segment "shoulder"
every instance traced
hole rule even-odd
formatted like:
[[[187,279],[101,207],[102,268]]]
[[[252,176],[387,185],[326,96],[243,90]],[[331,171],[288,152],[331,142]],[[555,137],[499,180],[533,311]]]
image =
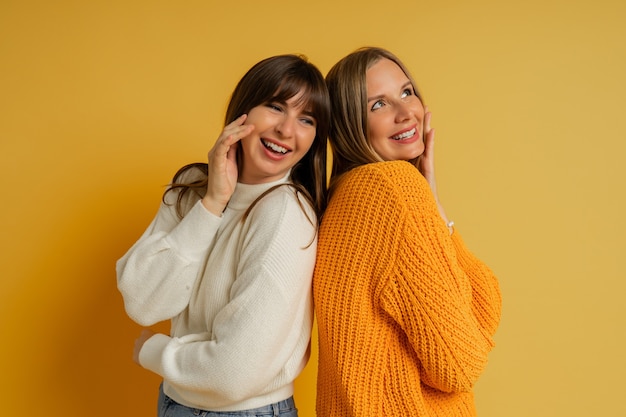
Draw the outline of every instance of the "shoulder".
[[[259,219],[270,224],[295,224],[304,223],[312,225],[316,225],[316,215],[311,205],[305,197],[294,187],[288,184],[284,184],[273,189],[259,199],[250,211],[250,216],[254,219]]]
[[[205,191],[205,187],[201,188],[188,187],[188,185],[199,183],[207,179],[206,164],[197,163],[184,166],[175,173],[171,183],[165,193],[163,200],[166,205],[176,205],[180,202],[183,213],[187,213],[195,203],[201,199],[203,195],[200,190]],[[183,194],[181,199],[181,193]]]
[[[407,161],[399,160],[394,161],[389,161],[379,162],[362,165],[353,169],[351,172],[364,172],[377,173],[381,175],[390,176],[401,174],[410,176],[416,172],[419,173],[416,167]]]
[[[346,173],[340,180],[340,184],[359,184],[372,182],[391,185],[425,181],[423,177],[416,167],[406,161],[388,161],[368,164],[357,167]]]
[[[325,254],[324,261],[334,262],[336,252],[345,250],[364,258],[377,260],[378,267],[383,268],[395,259],[393,248],[398,248],[398,241],[405,239],[406,225],[411,213],[411,198],[404,185],[419,182],[420,173],[413,165],[403,161],[393,161],[367,164],[353,169],[344,175],[335,186],[322,220],[319,234],[321,253]]]
[[[359,200],[365,199],[367,200],[384,198],[403,199],[414,194],[421,194],[429,190],[428,185],[425,179],[415,166],[405,161],[390,161],[363,165],[352,170],[339,179],[331,200],[339,196],[355,198]]]
[[[247,217],[244,221],[246,225],[244,229],[246,236],[245,240],[248,245],[257,242],[263,245],[268,249],[277,245],[287,254],[296,249],[312,248],[311,244],[314,240],[317,232],[317,221],[314,211],[305,198],[298,193],[294,187],[285,184],[274,189],[262,197],[252,206]]]
[[[206,163],[194,163],[181,167],[176,173],[173,178],[172,183],[187,184],[207,179],[207,172],[208,167]]]

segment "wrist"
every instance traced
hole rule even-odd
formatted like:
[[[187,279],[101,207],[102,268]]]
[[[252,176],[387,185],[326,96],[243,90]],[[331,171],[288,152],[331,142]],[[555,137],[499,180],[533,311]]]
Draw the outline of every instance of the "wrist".
[[[224,210],[226,206],[226,204],[221,203],[209,197],[205,196],[201,201],[206,210],[218,217],[221,217],[222,213]]]
[[[454,221],[448,221],[447,220],[446,225],[449,231],[449,232],[451,236],[454,232]]]

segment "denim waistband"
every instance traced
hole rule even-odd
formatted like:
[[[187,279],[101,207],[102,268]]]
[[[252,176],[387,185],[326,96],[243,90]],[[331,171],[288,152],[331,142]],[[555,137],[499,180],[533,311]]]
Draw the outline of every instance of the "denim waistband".
[[[260,413],[270,413],[276,410],[283,412],[295,409],[295,403],[293,397],[290,397],[286,399],[276,403],[249,410],[241,410],[241,412]]]
[[[256,415],[271,416],[277,416],[283,413],[288,413],[291,411],[296,411],[294,398],[290,397],[284,400],[271,404],[251,409],[232,411],[218,411],[202,410],[185,406],[175,401],[164,393],[161,385],[159,395],[164,406],[168,404],[175,404],[180,410],[184,409],[188,410],[185,414],[190,413],[190,415],[207,417],[220,416],[252,416]]]

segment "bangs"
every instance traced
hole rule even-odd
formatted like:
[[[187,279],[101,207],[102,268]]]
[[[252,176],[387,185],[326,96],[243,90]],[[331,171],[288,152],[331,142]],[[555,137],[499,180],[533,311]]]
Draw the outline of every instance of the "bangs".
[[[258,63],[248,71],[240,81],[232,94],[225,116],[225,125],[230,123],[242,114],[247,114],[254,107],[275,101],[281,103],[285,103],[297,96],[296,106],[301,107],[317,120],[317,131],[325,138],[330,124],[330,102],[324,78],[317,68],[296,55],[282,55],[269,58]]]
[[[294,103],[297,106],[301,106],[315,117],[318,123],[326,124],[326,121],[330,118],[328,110],[329,104],[327,94],[324,85],[319,85],[315,80],[311,80],[291,78],[286,78],[282,83],[274,95],[270,100],[275,100],[279,102],[286,102],[300,93],[302,93]]]

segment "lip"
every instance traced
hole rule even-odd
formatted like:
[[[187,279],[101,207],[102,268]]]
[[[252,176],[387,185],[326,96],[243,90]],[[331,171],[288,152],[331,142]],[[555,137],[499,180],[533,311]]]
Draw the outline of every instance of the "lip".
[[[271,159],[276,160],[280,160],[284,158],[290,154],[293,150],[292,148],[276,140],[268,138],[262,137],[260,139],[260,144],[265,154]],[[269,143],[278,146],[287,150],[284,154],[274,152],[266,147],[265,143]]]
[[[389,136],[389,140],[390,140],[396,143],[406,144],[413,143],[420,138],[420,133],[417,127],[417,123],[405,129],[403,129]],[[411,137],[400,139],[395,139],[393,138],[411,131],[415,129],[415,133]]]

